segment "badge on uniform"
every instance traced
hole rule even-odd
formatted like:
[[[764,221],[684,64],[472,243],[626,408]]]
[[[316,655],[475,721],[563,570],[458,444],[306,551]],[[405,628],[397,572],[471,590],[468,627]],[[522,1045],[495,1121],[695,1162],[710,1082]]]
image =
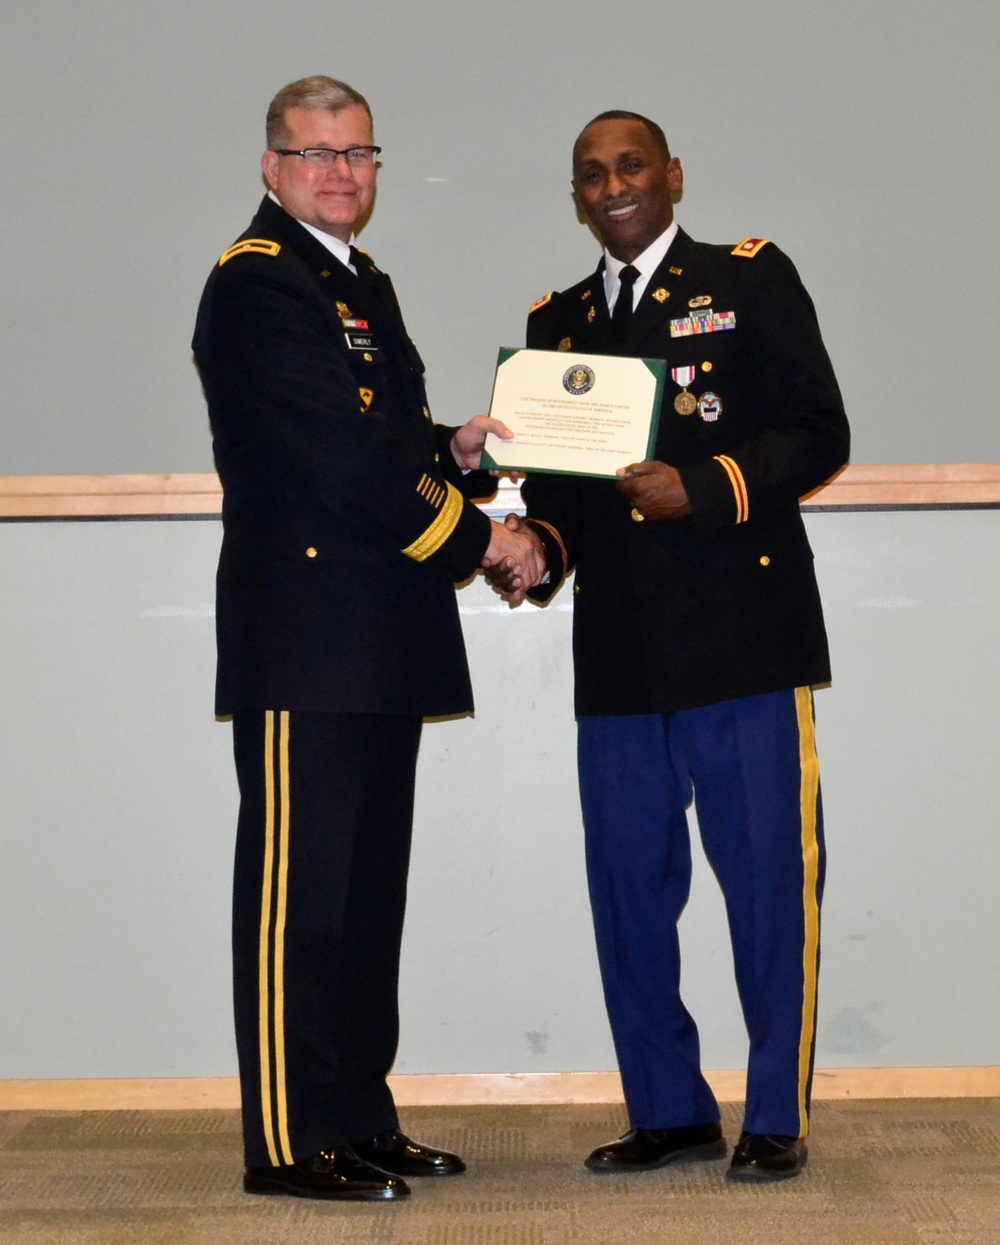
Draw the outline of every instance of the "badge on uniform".
[[[735,311],[717,312],[710,306],[701,301],[707,296],[700,296],[691,300],[692,310],[690,315],[670,321],[670,337],[684,337],[734,329],[736,325]]]
[[[671,368],[671,374],[676,383],[682,387],[682,392],[674,398],[674,408],[679,415],[689,416],[697,409],[698,403],[694,396],[689,392],[687,387],[691,384],[696,374],[696,368],[692,366]]]
[[[697,405],[703,422],[717,422],[723,408],[721,400],[715,393],[705,392],[698,400]]]
[[[352,331],[345,332],[345,336],[349,349],[353,350],[370,351],[374,351],[379,350],[372,333]]]

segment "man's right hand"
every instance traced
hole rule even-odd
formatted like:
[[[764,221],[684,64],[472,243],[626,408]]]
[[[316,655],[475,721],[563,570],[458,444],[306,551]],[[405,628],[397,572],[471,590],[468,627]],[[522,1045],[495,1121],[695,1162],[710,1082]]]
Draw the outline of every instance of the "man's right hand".
[[[528,591],[540,583],[547,569],[544,550],[540,537],[526,521],[511,512],[502,525],[494,521],[491,541],[483,562],[487,580],[508,604],[512,608],[523,601]]]

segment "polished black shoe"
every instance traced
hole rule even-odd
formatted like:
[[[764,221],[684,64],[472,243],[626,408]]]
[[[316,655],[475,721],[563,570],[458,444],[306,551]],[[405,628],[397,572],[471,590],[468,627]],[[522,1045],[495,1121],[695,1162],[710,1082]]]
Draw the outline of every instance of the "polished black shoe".
[[[730,1180],[749,1182],[764,1182],[790,1178],[798,1175],[807,1163],[808,1148],[804,1139],[781,1135],[748,1133],[743,1131],[736,1146],[727,1175]]]
[[[588,1169],[599,1172],[624,1172],[654,1169],[673,1163],[715,1159],[725,1157],[726,1146],[719,1123],[667,1129],[632,1129],[618,1140],[599,1147],[588,1156],[584,1163]]]
[[[408,1177],[445,1176],[456,1175],[466,1170],[466,1165],[457,1155],[422,1145],[412,1140],[398,1130],[387,1130],[374,1138],[364,1141],[351,1143],[351,1149],[366,1162],[386,1172]]]
[[[349,1147],[341,1147],[292,1164],[260,1168],[248,1168],[244,1174],[244,1190],[249,1193],[331,1200],[368,1201],[389,1201],[408,1198],[410,1191],[404,1180],[375,1167],[361,1158]]]

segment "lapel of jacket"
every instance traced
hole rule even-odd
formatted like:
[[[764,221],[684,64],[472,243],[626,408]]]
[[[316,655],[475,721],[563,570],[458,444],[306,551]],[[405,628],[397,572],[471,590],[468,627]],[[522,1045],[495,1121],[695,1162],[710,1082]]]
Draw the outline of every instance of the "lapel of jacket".
[[[699,275],[697,257],[692,239],[680,228],[664,259],[650,278],[634,312],[623,344],[619,345],[613,336],[604,285],[605,266],[603,256],[591,281],[582,287],[577,306],[569,313],[573,325],[572,340],[574,348],[593,353],[659,357],[663,354],[663,338],[669,337],[668,322],[688,315],[688,300],[697,290]]]
[[[699,279],[692,240],[684,231],[679,230],[664,259],[649,279],[639,303],[634,312],[626,337],[627,352],[642,355],[642,344],[655,337],[658,349],[650,351],[650,358],[662,355],[664,337],[669,337],[668,321],[688,315],[688,302]]]
[[[567,316],[560,324],[568,328],[573,350],[585,353],[606,354],[619,353],[611,328],[604,283],[604,261],[603,257],[589,282],[582,283],[567,295],[570,300]]]
[[[293,252],[314,278],[323,305],[329,311],[337,331],[341,330],[341,319],[348,318],[368,319],[381,302],[374,282],[364,281],[359,278],[293,218],[269,198],[265,196],[250,231],[259,230],[259,236],[272,238]]]

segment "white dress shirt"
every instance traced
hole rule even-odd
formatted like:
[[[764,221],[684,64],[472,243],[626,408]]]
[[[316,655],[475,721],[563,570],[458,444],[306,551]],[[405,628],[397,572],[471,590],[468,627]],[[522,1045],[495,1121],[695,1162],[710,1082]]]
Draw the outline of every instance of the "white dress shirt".
[[[357,275],[357,271],[350,258],[350,246],[355,240],[353,233],[349,244],[303,221],[299,221],[299,223],[355,275]],[[275,194],[269,190],[267,196],[279,206],[283,206]]]
[[[678,225],[675,220],[668,228],[636,258],[630,262],[640,273],[633,286],[633,310],[637,305],[648,283],[649,279],[663,260],[678,230]],[[626,262],[614,257],[605,248],[605,289],[609,313],[613,312],[620,286],[619,276],[623,268],[627,266]]]

